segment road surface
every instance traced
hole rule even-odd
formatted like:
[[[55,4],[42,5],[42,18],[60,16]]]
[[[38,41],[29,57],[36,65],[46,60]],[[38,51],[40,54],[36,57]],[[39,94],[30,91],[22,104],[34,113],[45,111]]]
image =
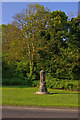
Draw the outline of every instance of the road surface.
[[[13,106],[3,106],[2,109],[2,117],[5,118],[78,118],[78,109],[76,108],[77,109],[72,108],[74,109],[69,108],[65,109],[67,108],[36,108],[32,107],[31,109],[31,107],[27,107]]]

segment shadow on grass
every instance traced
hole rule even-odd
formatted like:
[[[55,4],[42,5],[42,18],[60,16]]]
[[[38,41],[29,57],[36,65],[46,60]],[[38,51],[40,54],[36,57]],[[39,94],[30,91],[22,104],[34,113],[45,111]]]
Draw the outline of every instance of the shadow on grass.
[[[80,94],[80,93],[49,93],[50,95],[57,94]]]

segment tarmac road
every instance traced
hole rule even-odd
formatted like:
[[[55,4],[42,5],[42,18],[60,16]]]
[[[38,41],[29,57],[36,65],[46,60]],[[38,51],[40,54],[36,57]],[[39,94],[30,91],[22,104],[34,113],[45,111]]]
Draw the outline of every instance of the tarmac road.
[[[70,108],[39,108],[35,107],[37,108],[33,107],[27,107],[13,106],[3,106],[2,109],[2,117],[5,118],[78,118],[78,109],[76,108],[77,109],[72,108],[74,109]]]

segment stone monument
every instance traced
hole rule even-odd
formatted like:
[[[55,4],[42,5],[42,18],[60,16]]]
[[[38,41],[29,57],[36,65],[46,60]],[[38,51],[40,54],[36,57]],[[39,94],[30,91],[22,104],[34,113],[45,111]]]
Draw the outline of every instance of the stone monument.
[[[46,71],[42,70],[40,72],[40,86],[38,92],[35,93],[38,94],[49,94],[49,92],[47,90],[45,78],[45,72]]]

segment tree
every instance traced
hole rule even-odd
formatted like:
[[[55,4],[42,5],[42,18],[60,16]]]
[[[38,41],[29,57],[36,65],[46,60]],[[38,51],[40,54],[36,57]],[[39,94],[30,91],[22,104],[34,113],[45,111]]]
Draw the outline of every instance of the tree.
[[[7,60],[8,58],[12,60],[11,61],[17,60],[18,58],[18,60],[21,59],[21,55],[20,57],[21,53],[20,54],[21,51],[17,48],[22,47],[23,44],[19,42],[23,41],[22,40],[22,38],[20,38],[20,30],[16,27],[13,25],[10,24],[6,25],[2,25],[2,37],[3,47],[2,45],[3,53],[3,57],[4,55]],[[10,62],[9,59],[8,61]]]
[[[2,57],[2,26],[0,24],[0,57]]]
[[[80,32],[80,15],[75,18],[72,18],[70,24],[69,37],[68,42],[68,46],[70,53],[71,54],[68,54],[69,59],[71,67],[71,74],[74,80],[75,79],[80,79],[79,70],[80,72],[80,51],[79,53],[80,49],[80,38],[79,40]]]
[[[6,49],[9,50],[9,54],[11,51],[11,58],[15,58],[19,60],[19,56],[24,58],[25,57],[27,62],[28,59],[29,63],[30,71],[30,75],[31,77],[34,71],[35,62],[37,57],[38,53],[39,50],[44,49],[44,44],[46,41],[45,42],[45,38],[42,34],[42,37],[41,34],[45,33],[47,31],[48,27],[48,23],[50,19],[50,12],[48,8],[44,8],[44,6],[37,4],[30,4],[26,10],[25,8],[25,10],[21,12],[23,13],[17,14],[14,18],[14,22],[13,20],[12,25],[8,25],[8,27],[6,33],[6,37],[7,37],[6,39],[8,44],[7,43]],[[3,37],[3,39],[5,43],[4,46],[5,44],[6,46],[6,41],[4,39]],[[2,49],[5,49],[5,47],[3,46],[4,48]],[[7,32],[8,30],[9,32]],[[9,35],[7,34],[9,33]],[[7,47],[8,46],[8,49]]]
[[[48,53],[50,53],[50,57],[49,62],[50,60],[49,64],[49,68],[48,66],[49,71],[53,77],[61,78],[65,78],[66,73],[65,72],[65,64],[66,64],[65,60],[65,56],[64,53],[66,48],[67,50],[67,39],[68,27],[68,23],[67,18],[68,18],[63,11],[61,11],[55,10],[57,11],[53,11],[51,14],[51,20],[49,24],[50,24],[50,26],[49,30],[51,38],[48,44]]]

